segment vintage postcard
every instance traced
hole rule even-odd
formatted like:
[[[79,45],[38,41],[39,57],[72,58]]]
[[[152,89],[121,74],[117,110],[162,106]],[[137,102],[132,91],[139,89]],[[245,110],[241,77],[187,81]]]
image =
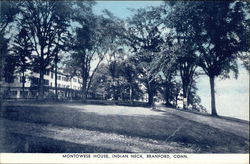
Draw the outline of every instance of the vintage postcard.
[[[248,1],[112,1],[26,0],[17,1],[11,0],[2,0],[0,4],[1,11],[0,28],[0,163],[118,163],[206,163],[227,164],[232,163],[249,164],[249,82],[250,60],[250,10]]]

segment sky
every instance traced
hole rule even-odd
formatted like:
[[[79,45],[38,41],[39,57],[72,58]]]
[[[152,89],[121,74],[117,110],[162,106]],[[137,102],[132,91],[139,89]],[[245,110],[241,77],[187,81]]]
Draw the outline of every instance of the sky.
[[[246,120],[249,120],[249,73],[241,66],[240,66],[238,79],[234,79],[232,75],[230,79],[223,79],[217,78],[215,82],[216,98],[217,112],[219,115],[233,117]],[[94,9],[97,14],[101,14],[101,10],[107,9],[113,13],[116,16],[122,19],[124,19],[132,14],[127,8],[131,8],[136,9],[151,6],[157,6],[163,3],[160,1],[98,1]],[[210,91],[209,78],[205,75],[203,75],[198,78],[197,83],[198,90],[197,94],[201,97],[201,103],[210,113]],[[238,63],[241,65],[241,62]]]
[[[217,113],[220,115],[233,117],[246,120],[249,120],[249,74],[246,69],[241,66],[240,66],[239,73],[239,75],[237,79],[235,79],[233,74],[229,74],[231,75],[230,79],[222,79],[218,78],[215,80],[216,100]],[[198,90],[197,94],[201,97],[201,104],[206,107],[209,112],[211,111],[210,108],[210,89],[209,78],[205,75],[203,75],[197,80],[197,84]],[[238,64],[241,65],[241,62]]]
[[[128,9],[128,8],[139,9],[137,8],[142,8],[150,6],[157,6],[163,3],[162,1],[97,1],[96,0],[97,4],[94,9],[95,12],[100,13],[101,13],[102,10],[107,9],[109,10],[116,16],[123,19],[131,15],[131,13]]]

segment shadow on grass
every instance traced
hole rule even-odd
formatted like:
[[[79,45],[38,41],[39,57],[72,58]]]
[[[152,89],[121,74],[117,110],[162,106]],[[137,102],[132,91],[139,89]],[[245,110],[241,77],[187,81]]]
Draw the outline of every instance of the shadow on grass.
[[[60,109],[51,107],[50,108],[46,107],[18,106],[6,106],[1,116],[10,120],[11,120],[44,124],[51,124],[59,126],[82,128],[88,130],[93,130],[103,132],[113,133],[136,137],[146,138],[165,141],[165,140],[177,142],[188,147],[194,147],[197,153],[245,153],[249,152],[249,141],[239,136],[197,122],[191,121],[176,115],[154,116],[135,116],[113,115],[103,115],[87,112],[78,112],[75,110],[61,107]]]
[[[5,146],[5,150],[0,150],[0,152],[5,153],[3,152],[22,153],[94,153],[92,152],[99,153],[104,153],[102,152],[109,153],[118,153],[119,151],[113,149],[109,149],[101,147],[90,146],[90,145],[77,144],[70,142],[62,141],[44,137],[35,137],[30,135],[26,135],[15,133],[5,133],[6,137],[4,137],[5,139],[3,144],[2,142],[2,147]],[[126,153],[130,153],[128,152],[123,152]]]

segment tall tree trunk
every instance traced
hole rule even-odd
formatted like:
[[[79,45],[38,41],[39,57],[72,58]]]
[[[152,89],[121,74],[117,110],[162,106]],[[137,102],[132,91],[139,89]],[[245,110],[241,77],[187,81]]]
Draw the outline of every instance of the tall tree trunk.
[[[175,96],[175,106],[177,109],[178,105],[178,91],[177,94]]]
[[[187,101],[187,108],[189,106],[190,102],[190,90],[188,86],[187,87],[186,95]]]
[[[82,102],[85,103],[86,103],[87,97],[87,88],[86,90],[87,86],[86,87],[87,83],[86,79],[83,78],[82,87]]]
[[[11,84],[12,83],[8,82],[8,87],[7,92],[8,90],[7,95],[8,93],[8,98],[11,98],[10,90],[11,86]]]
[[[114,99],[116,102],[119,98],[119,90],[117,86],[114,86]]]
[[[41,100],[45,99],[44,98],[44,70],[40,70],[39,86],[39,95],[38,99]]]
[[[23,93],[22,97],[24,97],[24,93],[25,83],[25,78],[24,71],[22,71],[22,91]]]
[[[44,76],[45,70],[46,68],[44,64],[45,64],[44,57],[44,45],[41,45],[40,51],[40,55],[41,55],[39,59],[40,61],[39,60],[40,64],[39,62],[40,66],[40,70],[39,74],[40,72],[39,83],[39,94],[38,99],[40,100],[44,100]]]
[[[122,90],[120,93],[121,100],[124,101],[123,94]]]
[[[132,85],[131,83],[129,86],[130,87],[129,90],[129,100],[132,105],[133,102],[133,96],[132,98],[133,94],[132,96],[133,92]]]
[[[88,78],[87,73],[88,75],[87,68],[88,70],[87,64],[86,53],[86,49],[84,49],[83,53],[82,51],[83,55],[82,57],[84,58],[81,59],[82,61],[81,60],[82,64],[81,69],[82,73],[81,71],[82,81],[82,95],[81,99],[83,103],[86,103],[87,97],[87,80]]]
[[[153,106],[154,105],[154,101],[153,98],[154,100],[154,96],[152,92],[153,91],[148,91],[148,105]]]
[[[170,90],[170,85],[167,81],[165,84],[165,91],[164,95],[165,101],[166,106],[171,106],[170,99],[170,93],[171,95]]]
[[[183,107],[186,111],[188,108],[188,90],[186,85],[184,83],[182,89],[183,87]]]
[[[111,86],[112,84],[111,89],[113,95],[112,98],[112,100],[118,100],[117,91],[117,89],[115,85],[115,79],[116,78],[112,77],[112,82]]]
[[[212,116],[218,116],[216,109],[215,94],[215,77],[214,76],[210,76],[209,79],[210,79],[210,83],[211,95],[211,106]]]
[[[87,92],[86,90],[87,94],[89,90],[92,83],[93,78],[95,74],[99,67],[99,66],[103,60],[104,59],[104,55],[103,57],[101,57],[97,64],[90,77],[89,76],[89,81],[87,87]]]
[[[71,93],[70,97],[71,95],[70,99],[73,100],[73,93],[74,95],[73,90],[72,81],[72,77],[70,77],[70,95]]]
[[[1,109],[4,97],[4,89],[2,88],[2,84],[3,84],[5,79],[4,76],[4,69],[5,61],[4,63],[5,59],[5,56],[4,49],[1,49],[8,46],[6,46],[2,47],[4,40],[2,34],[0,37],[0,48],[1,46],[0,51],[0,107]]]
[[[57,101],[58,99],[58,84],[57,81],[58,83],[57,79],[58,69],[57,64],[57,60],[56,62],[57,58],[55,61],[55,97]]]
[[[148,83],[148,89],[147,87],[148,95],[148,105],[153,106],[154,106],[154,96],[152,87],[150,83]]]

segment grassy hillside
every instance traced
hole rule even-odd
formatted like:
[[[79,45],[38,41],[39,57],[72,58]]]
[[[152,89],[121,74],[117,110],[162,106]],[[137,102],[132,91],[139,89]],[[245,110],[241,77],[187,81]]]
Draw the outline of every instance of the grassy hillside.
[[[249,125],[247,121],[234,120],[223,118],[213,118],[209,116],[196,114],[163,107],[159,107],[159,111],[154,111],[149,108],[141,107],[130,107],[110,105],[103,106],[99,105],[65,104],[58,104],[54,105],[46,104],[21,104],[17,105],[6,105],[1,110],[1,128],[4,148],[0,151],[23,152],[21,151],[36,152],[69,152],[150,152],[174,153],[181,152],[204,153],[249,153]],[[11,150],[8,145],[12,146],[15,140],[20,141],[20,146],[14,146]],[[23,138],[32,143],[29,143],[29,149],[25,148],[25,144]],[[72,146],[64,146],[68,144]],[[68,147],[67,149],[62,147]]]

